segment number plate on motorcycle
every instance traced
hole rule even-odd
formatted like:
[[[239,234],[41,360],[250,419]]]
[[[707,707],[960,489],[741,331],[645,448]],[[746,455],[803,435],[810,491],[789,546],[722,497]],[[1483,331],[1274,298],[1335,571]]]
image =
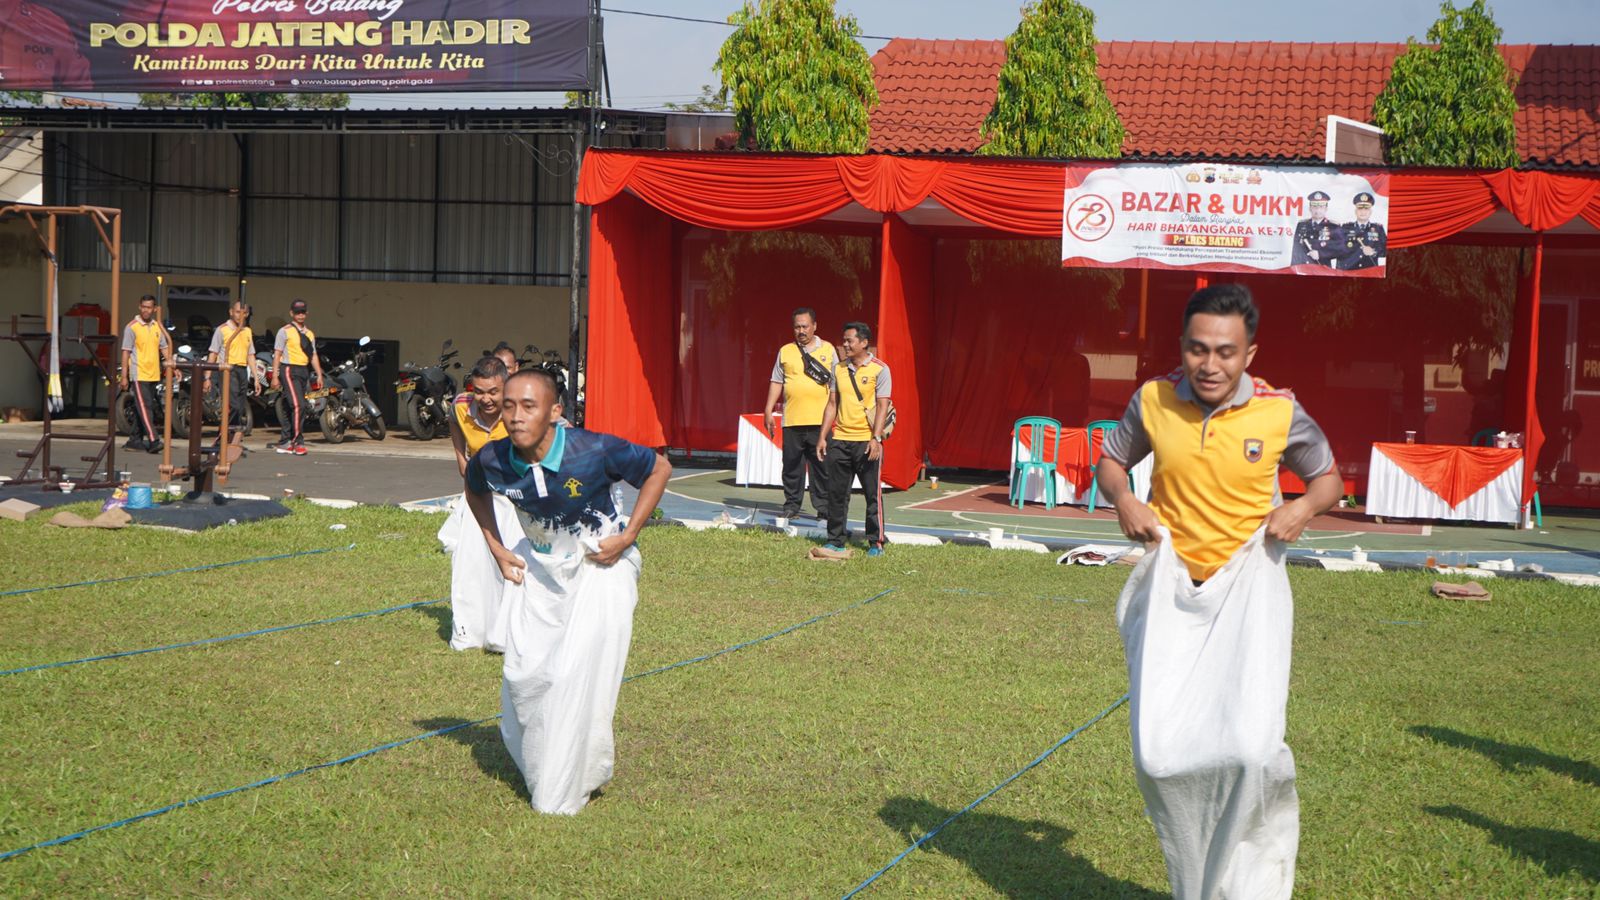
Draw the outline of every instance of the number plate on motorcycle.
[[[329,394],[328,390],[324,389],[320,390],[307,391],[306,398],[311,400],[324,398]]]
[[[403,383],[396,386],[397,393],[401,393],[410,391],[414,391],[416,388],[416,383]]]

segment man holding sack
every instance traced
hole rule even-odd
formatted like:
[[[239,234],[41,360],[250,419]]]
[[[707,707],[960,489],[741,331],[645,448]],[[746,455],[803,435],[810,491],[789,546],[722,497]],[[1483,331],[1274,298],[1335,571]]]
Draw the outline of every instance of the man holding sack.
[[[1165,856],[1175,898],[1288,898],[1292,892],[1298,840],[1298,812],[1293,755],[1284,740],[1292,629],[1292,599],[1284,566],[1286,545],[1298,538],[1309,521],[1335,504],[1343,488],[1327,439],[1290,393],[1248,376],[1259,315],[1246,287],[1229,283],[1196,291],[1187,304],[1179,370],[1144,384],[1133,397],[1119,425],[1106,440],[1098,478],[1126,536],[1152,546],[1123,589],[1116,612],[1129,672],[1135,773]],[[1154,463],[1149,506],[1136,499],[1126,472],[1152,452]],[[1280,464],[1307,483],[1305,495],[1281,504],[1276,482]]]

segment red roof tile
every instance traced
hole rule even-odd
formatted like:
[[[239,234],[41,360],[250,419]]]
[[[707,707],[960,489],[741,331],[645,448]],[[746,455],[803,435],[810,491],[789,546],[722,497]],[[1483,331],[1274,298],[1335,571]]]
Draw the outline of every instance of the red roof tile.
[[[1105,42],[1098,46],[1101,76],[1128,132],[1123,151],[1130,157],[1174,157],[1323,159],[1328,114],[1369,122],[1373,103],[1404,44],[1249,42],[1134,42]],[[973,152],[981,143],[981,124],[993,102],[997,73],[1004,59],[1004,42],[895,39],[872,57],[880,102],[871,115],[870,150],[877,152]],[[1518,80],[1518,145],[1525,162],[1539,165],[1600,166],[1600,46],[1507,45],[1501,49]]]

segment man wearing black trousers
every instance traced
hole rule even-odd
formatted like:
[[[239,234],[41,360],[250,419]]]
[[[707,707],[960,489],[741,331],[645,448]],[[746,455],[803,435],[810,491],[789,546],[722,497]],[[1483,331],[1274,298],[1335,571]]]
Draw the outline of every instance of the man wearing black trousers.
[[[882,518],[880,468],[892,386],[890,369],[871,353],[872,331],[865,323],[847,322],[841,343],[844,358],[834,369],[834,380],[824,414],[816,456],[827,464],[830,493],[828,504],[828,544],[815,552],[831,558],[843,558],[849,554],[844,548],[852,480],[859,478],[866,500],[866,533],[869,557],[881,556],[886,539]]]
[[[816,318],[813,309],[802,307],[792,313],[793,341],[780,349],[772,371],[764,418],[765,427],[770,437],[774,432],[774,409],[780,397],[783,401],[783,436],[782,481],[784,493],[783,516],[792,518],[800,513],[808,469],[812,504],[819,518],[826,519],[829,496],[824,466],[815,462],[822,420],[837,355],[833,347],[816,336]]]

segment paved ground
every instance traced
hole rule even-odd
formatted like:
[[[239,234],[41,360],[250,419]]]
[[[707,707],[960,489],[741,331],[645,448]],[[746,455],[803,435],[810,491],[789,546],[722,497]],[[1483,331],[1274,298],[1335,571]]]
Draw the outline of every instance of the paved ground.
[[[391,435],[381,443],[354,434],[338,445],[323,444],[318,437],[307,438],[308,456],[298,457],[279,454],[262,448],[277,435],[261,429],[244,441],[249,454],[235,464],[225,490],[279,496],[288,488],[301,495],[352,500],[365,503],[399,503],[458,492],[462,490],[449,440],[415,441],[405,434]],[[38,423],[0,425],[0,475],[16,476],[21,463],[14,452],[32,449],[41,430]],[[130,471],[134,480],[158,484],[161,455],[122,450],[119,441],[116,459],[118,469]],[[55,443],[52,462],[65,465],[69,473],[82,473],[88,465],[77,460],[92,443]],[[92,424],[87,422],[62,425],[75,431],[88,431]],[[186,457],[187,444],[179,445]]]
[[[306,457],[285,456],[262,449],[276,434],[261,430],[245,441],[251,453],[235,465],[227,490],[280,497],[287,488],[301,495],[375,503],[403,503],[452,496],[461,490],[448,440],[416,441],[401,433],[380,442],[353,435],[337,446],[310,437]],[[1550,513],[1541,529],[1408,523],[1380,528],[1356,511],[1339,511],[1317,520],[1293,552],[1302,555],[1348,556],[1358,544],[1380,563],[1420,564],[1432,556],[1441,564],[1511,558],[1518,566],[1534,562],[1550,571],[1600,574],[1600,516]],[[1020,513],[1005,505],[998,473],[945,473],[937,490],[925,482],[905,491],[884,494],[889,528],[958,537],[986,535],[992,527],[1002,528],[1006,536],[1068,542],[1123,542],[1112,512],[1063,509],[1050,513],[1035,505]],[[783,500],[779,488],[737,485],[730,469],[716,467],[718,462],[698,459],[680,462],[663,511],[673,518],[708,520],[724,514],[758,524],[771,523]],[[31,449],[40,431],[38,423],[0,425],[0,475],[15,475],[20,464],[14,451]],[[158,483],[159,455],[118,450],[118,467],[132,471],[134,480]],[[70,473],[86,467],[76,459],[89,444],[58,445],[57,462],[64,454]],[[858,494],[851,515],[858,530],[865,509]],[[92,426],[86,422],[61,426],[81,431]]]

